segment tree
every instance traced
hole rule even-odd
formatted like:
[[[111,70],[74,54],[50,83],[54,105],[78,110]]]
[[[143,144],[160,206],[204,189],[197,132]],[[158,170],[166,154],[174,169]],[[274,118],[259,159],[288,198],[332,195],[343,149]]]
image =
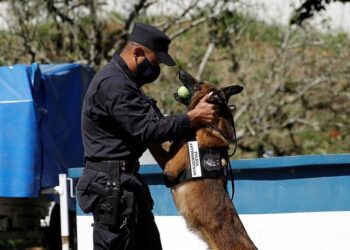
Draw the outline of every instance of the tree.
[[[235,118],[239,140],[239,155],[246,157],[260,156],[267,150],[272,150],[274,155],[286,155],[312,153],[339,152],[345,151],[349,146],[350,125],[348,119],[350,69],[348,63],[350,59],[349,42],[346,35],[329,36],[315,33],[309,25],[284,27],[267,25],[254,19],[236,7],[244,1],[234,0],[203,1],[197,0],[170,1],[166,3],[175,5],[176,14],[158,10],[158,14],[151,14],[150,9],[158,2],[151,0],[129,0],[123,12],[107,11],[104,1],[92,0],[73,0],[69,1],[55,0],[7,0],[10,15],[6,18],[10,27],[10,32],[0,32],[0,41],[8,46],[0,46],[0,60],[10,64],[18,62],[24,63],[77,62],[89,63],[97,69],[106,63],[115,52],[119,51],[127,40],[130,29],[136,20],[151,23],[167,33],[173,40],[169,51],[175,58],[179,66],[189,71],[199,79],[204,79],[223,86],[233,83],[244,85],[245,89],[242,94],[234,97],[232,101],[237,107]],[[165,114],[185,111],[185,107],[177,103],[172,96],[179,86],[176,80],[176,68],[164,67],[158,83],[144,86],[144,90],[152,96],[156,96],[160,107]],[[331,1],[317,1],[323,6]],[[316,1],[304,1],[312,4]]]
[[[120,50],[126,43],[131,26],[137,20],[148,22],[152,21],[152,16],[146,15],[147,10],[157,1],[145,0],[129,1],[129,8],[123,9],[123,14],[113,11],[108,12],[103,7],[107,4],[103,1],[95,0],[73,0],[69,1],[55,0],[7,0],[9,14],[6,18],[10,27],[10,34],[6,37],[7,41],[15,38],[19,43],[12,44],[13,48],[3,53],[14,53],[5,57],[13,59],[11,63],[19,61],[36,62],[78,61],[90,64],[98,68],[106,62],[115,52]],[[164,31],[171,31],[170,37],[174,39],[186,33],[190,30],[204,23],[218,19],[227,8],[228,2],[223,0],[210,2],[203,4],[198,0],[194,0],[188,5],[177,4],[178,12],[174,15],[165,15],[165,20],[155,25]]]
[[[296,24],[301,25],[305,20],[310,18],[314,16],[314,14],[318,12],[326,9],[326,5],[327,5],[332,2],[340,2],[345,3],[350,2],[350,0],[307,0],[302,3],[300,7],[297,8],[295,12],[293,17],[291,19],[291,24]]]
[[[251,49],[246,44],[246,52],[241,56],[240,61],[245,61],[237,73],[246,83],[247,96],[237,104],[239,108],[236,116],[239,128],[238,133],[241,138],[238,145],[246,152],[257,152],[260,156],[266,151],[273,151],[273,155],[285,155],[319,153],[325,153],[331,151],[341,150],[345,151],[347,146],[335,143],[341,138],[346,138],[349,130],[349,122],[345,117],[350,114],[346,107],[350,103],[346,93],[350,90],[350,78],[349,67],[346,63],[350,55],[347,49],[349,42],[340,37],[332,41],[329,37],[315,34],[311,28],[297,29],[290,28],[271,30],[277,35],[272,44],[260,43],[261,52]],[[261,32],[267,32],[270,28],[265,29]],[[246,58],[251,58],[249,62]]]

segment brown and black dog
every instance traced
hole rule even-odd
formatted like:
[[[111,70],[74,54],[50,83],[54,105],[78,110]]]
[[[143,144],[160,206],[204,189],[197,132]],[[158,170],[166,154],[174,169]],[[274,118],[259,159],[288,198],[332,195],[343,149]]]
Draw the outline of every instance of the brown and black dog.
[[[219,250],[258,249],[248,235],[226,190],[226,178],[222,176],[217,178],[197,178],[178,183],[171,188],[176,207],[185,219],[189,228],[198,234],[209,246],[213,250]],[[199,82],[185,71],[180,71],[179,78],[183,85],[186,86],[190,93],[188,100],[181,100],[175,93],[175,98],[185,104],[189,110],[193,109],[200,100],[208,93],[213,92],[211,99],[219,105],[219,113],[217,121],[209,126],[202,127],[197,130],[193,136],[192,140],[196,140],[199,148],[226,148],[226,153],[229,146],[230,141],[235,137],[232,113],[228,105],[228,101],[231,96],[242,91],[243,87],[236,85],[220,89],[215,85],[205,81]],[[186,139],[173,145],[170,150],[171,159],[165,164],[164,173],[165,179],[171,182],[177,179],[180,174],[190,168],[190,161],[188,145]],[[225,168],[227,174],[228,160],[227,153],[226,157],[222,157],[219,162],[219,168]]]

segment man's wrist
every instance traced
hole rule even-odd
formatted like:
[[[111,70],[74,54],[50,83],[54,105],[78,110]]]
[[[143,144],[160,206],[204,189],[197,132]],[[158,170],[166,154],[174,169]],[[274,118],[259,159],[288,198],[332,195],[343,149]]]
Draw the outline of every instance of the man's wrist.
[[[194,110],[192,110],[187,113],[187,114],[189,122],[189,127],[194,128],[196,128],[198,125],[196,113]]]

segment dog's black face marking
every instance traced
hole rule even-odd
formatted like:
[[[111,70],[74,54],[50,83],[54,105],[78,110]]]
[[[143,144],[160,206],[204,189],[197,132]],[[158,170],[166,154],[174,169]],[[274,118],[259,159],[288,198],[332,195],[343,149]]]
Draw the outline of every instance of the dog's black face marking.
[[[179,79],[184,86],[189,90],[191,97],[195,91],[198,90],[199,86],[197,85],[200,84],[195,78],[185,71],[184,70],[180,70],[179,75]]]
[[[191,99],[195,93],[196,92],[201,90],[201,85],[204,83],[197,80],[187,72],[183,70],[180,70],[179,75],[179,79],[184,86],[188,89],[190,94],[188,98],[187,99],[183,99],[179,97],[177,93],[174,94],[174,98],[179,102],[187,106],[188,106],[191,100]],[[212,97],[211,102],[216,104],[219,105],[227,104],[231,96],[240,93],[243,89],[243,87],[239,85],[233,85],[231,86],[219,89],[214,89],[213,87],[213,93]]]
[[[179,102],[187,106],[188,106],[189,103],[193,95],[196,91],[200,90],[200,86],[198,86],[202,83],[198,82],[194,77],[193,78],[190,74],[183,70],[180,70],[179,75],[179,80],[181,81],[182,85],[186,87],[188,89],[189,93],[189,97],[186,99],[180,98],[177,93],[174,94],[174,98]]]

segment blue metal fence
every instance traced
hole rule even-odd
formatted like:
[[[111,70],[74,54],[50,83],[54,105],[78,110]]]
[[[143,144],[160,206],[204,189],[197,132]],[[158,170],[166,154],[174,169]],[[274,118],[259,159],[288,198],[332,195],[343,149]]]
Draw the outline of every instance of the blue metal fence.
[[[307,212],[336,211],[350,211],[350,154],[334,154],[332,155],[311,155],[235,160],[231,160],[234,176],[235,190],[234,203],[237,209],[240,214],[257,214],[280,213]],[[140,171],[149,185],[155,202],[154,211],[155,215],[177,215],[170,191],[164,186],[161,168],[155,164],[148,164],[141,167]],[[81,175],[83,168],[71,168],[68,172],[69,177],[73,178],[77,178]],[[229,192],[232,192],[230,183],[228,183]],[[82,215],[82,212],[78,210],[78,214]]]

